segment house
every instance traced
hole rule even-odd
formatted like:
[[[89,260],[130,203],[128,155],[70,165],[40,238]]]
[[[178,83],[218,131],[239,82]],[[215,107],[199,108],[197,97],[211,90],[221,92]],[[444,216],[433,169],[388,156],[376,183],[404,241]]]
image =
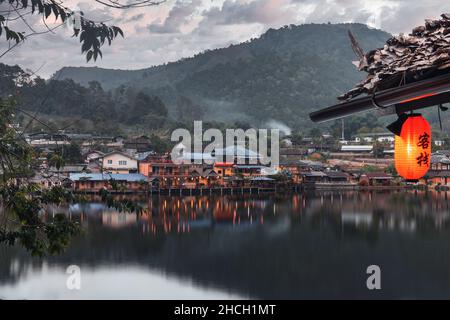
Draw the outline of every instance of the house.
[[[364,153],[368,153],[372,152],[373,148],[373,146],[371,145],[342,145],[341,148],[341,152],[347,152]]]
[[[90,173],[101,173],[102,171],[102,163],[98,161],[94,161],[89,163],[88,162],[86,169],[83,171]]]
[[[144,161],[151,156],[156,156],[156,153],[153,151],[148,151],[144,152],[139,152],[134,154],[135,159],[139,161],[137,162]]]
[[[72,173],[78,173],[82,172],[87,171],[87,164],[78,164],[73,165],[68,165],[61,167],[58,169],[55,167],[50,167],[48,171],[54,175],[68,177]]]
[[[261,177],[252,177],[250,180],[251,185],[263,188],[273,188],[273,187],[276,182],[276,180],[272,178],[259,176]]]
[[[327,176],[324,172],[318,171],[308,171],[306,172],[301,172],[302,182],[307,183],[323,182],[326,181]]]
[[[151,178],[158,178],[161,186],[166,187],[171,187],[182,186],[185,182],[191,178],[190,173],[195,169],[202,169],[203,166],[200,164],[183,163],[179,164],[174,163],[169,156],[162,156],[152,155],[143,160],[139,162],[139,173]]]
[[[121,136],[115,136],[117,137],[109,138],[107,142],[106,142],[101,143],[110,148],[116,149],[120,149],[123,148],[125,139]]]
[[[349,182],[350,178],[350,175],[347,173],[339,171],[327,171],[325,172],[326,176],[326,180],[331,183],[345,183]]]
[[[281,160],[279,165],[280,171],[288,171],[290,174],[294,183],[299,183],[301,180],[301,173],[302,171],[300,166],[300,162],[297,160]]]
[[[67,133],[66,135],[70,140],[71,141],[83,146],[90,145],[92,144],[93,136],[92,134],[74,133]]]
[[[445,145],[445,141],[443,140],[434,140],[434,142],[435,146],[440,147],[444,146]]]
[[[325,166],[322,162],[307,160],[300,160],[299,162],[298,160],[298,165],[301,171],[319,171],[323,170]]]
[[[432,154],[430,158],[430,170],[450,170],[450,158],[444,154],[439,152]]]
[[[303,157],[307,156],[308,152],[307,149],[300,147],[283,147],[285,148],[280,148],[279,155],[280,153],[280,158],[299,159]]]
[[[58,134],[50,133],[41,132],[37,133],[32,133],[27,136],[26,140],[32,147],[47,148],[54,148],[59,147],[65,145],[70,145],[70,140],[68,136],[64,134],[56,133]]]
[[[431,182],[433,184],[447,185],[450,179],[450,158],[444,154],[439,151],[431,155],[430,160],[430,169],[422,179],[420,179],[420,182],[427,184]]]
[[[144,175],[135,173],[131,174],[118,174],[102,173],[98,174],[78,173],[70,174],[69,178],[72,183],[74,190],[78,191],[93,192],[97,192],[103,189],[114,191],[131,191],[135,192],[140,191],[146,191],[148,188],[148,178]]]
[[[189,187],[197,187],[206,186],[210,187],[219,186],[223,184],[223,180],[221,176],[220,176],[212,169],[195,169],[190,172],[189,177],[182,186]]]
[[[28,182],[35,185],[39,185],[42,189],[49,189],[53,187],[63,186],[67,185],[70,180],[63,176],[60,177],[50,174],[51,175],[37,174],[36,175],[28,180]]]
[[[260,165],[234,165],[233,167],[233,171],[235,175],[246,177],[257,176],[259,176],[263,174],[263,169],[267,167],[265,167]]]
[[[366,143],[372,143],[376,141],[378,142],[385,143],[394,143],[395,139],[395,135],[393,133],[389,132],[383,132],[381,133],[373,133],[359,134],[359,136],[355,138],[355,142],[359,142],[358,143],[362,141]]]
[[[431,182],[431,184],[443,185],[447,185],[450,180],[450,170],[429,170],[425,175],[424,177],[419,180],[421,182],[425,184],[427,184]]]
[[[212,155],[216,161],[221,162],[229,162],[233,161],[236,164],[259,164],[262,158],[260,154],[256,152],[246,148],[239,145],[233,145],[223,148],[217,148],[213,150]]]
[[[88,152],[84,155],[85,161],[86,163],[90,163],[96,161],[100,161],[103,157],[105,155],[103,152],[95,150],[93,150]]]
[[[179,163],[186,164],[213,164],[215,161],[215,159],[211,154],[205,153],[187,152],[182,153],[177,159],[178,164]]]
[[[212,153],[200,152],[193,152],[183,144],[179,143],[172,149],[171,158],[173,161],[179,164],[207,164],[212,165],[216,160]]]
[[[136,159],[129,155],[125,153],[119,151],[115,151],[104,155],[102,159],[102,171],[108,173],[119,174],[138,173],[138,164]]]
[[[129,150],[130,152],[139,153],[147,152],[152,150],[150,138],[146,136],[140,136],[140,137],[128,139],[124,141],[124,143],[123,147],[125,150]]]
[[[233,169],[234,163],[232,162],[215,162],[214,165],[214,171],[217,172],[218,175],[224,177],[232,176],[233,174]]]
[[[359,181],[361,185],[368,185],[372,186],[381,185],[385,186],[390,185],[393,179],[392,175],[382,172],[373,172],[375,173],[370,173],[362,174],[360,177]]]

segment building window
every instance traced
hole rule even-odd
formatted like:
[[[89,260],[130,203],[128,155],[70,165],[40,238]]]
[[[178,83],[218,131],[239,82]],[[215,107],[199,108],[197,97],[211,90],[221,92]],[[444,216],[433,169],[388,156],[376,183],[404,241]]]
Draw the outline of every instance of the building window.
[[[107,160],[108,165],[109,164],[112,164],[113,163],[112,160]]]
[[[119,163],[119,165],[127,165],[127,161],[125,160],[120,160]]]
[[[155,166],[152,167],[152,172],[155,174],[159,174],[159,167]]]

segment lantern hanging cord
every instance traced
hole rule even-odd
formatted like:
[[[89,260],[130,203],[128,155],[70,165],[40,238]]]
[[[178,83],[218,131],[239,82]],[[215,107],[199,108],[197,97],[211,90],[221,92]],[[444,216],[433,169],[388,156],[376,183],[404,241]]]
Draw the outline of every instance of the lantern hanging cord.
[[[448,107],[444,107],[444,106],[442,103],[438,105],[438,115],[440,127],[441,132],[443,130],[442,125],[441,112],[443,111],[447,111],[448,109]]]

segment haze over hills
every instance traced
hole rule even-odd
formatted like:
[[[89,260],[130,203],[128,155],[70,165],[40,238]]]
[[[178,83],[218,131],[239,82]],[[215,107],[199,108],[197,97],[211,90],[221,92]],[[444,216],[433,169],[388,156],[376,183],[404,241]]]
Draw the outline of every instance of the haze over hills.
[[[66,67],[54,74],[54,79],[71,79],[85,86],[91,81],[98,81],[105,90],[129,88],[162,98],[168,109],[170,116],[176,119],[182,117],[178,107],[180,99],[187,98],[196,105],[203,120],[232,121],[246,121],[257,126],[270,120],[281,121],[294,128],[309,127],[313,126],[307,115],[311,111],[337,102],[336,97],[351,88],[366,75],[358,72],[351,62],[355,59],[346,31],[351,30],[366,51],[383,46],[390,34],[380,30],[372,29],[362,24],[309,24],[297,26],[291,25],[276,30],[270,29],[260,37],[247,42],[220,49],[211,50],[176,62],[140,70],[112,70],[93,67]]]

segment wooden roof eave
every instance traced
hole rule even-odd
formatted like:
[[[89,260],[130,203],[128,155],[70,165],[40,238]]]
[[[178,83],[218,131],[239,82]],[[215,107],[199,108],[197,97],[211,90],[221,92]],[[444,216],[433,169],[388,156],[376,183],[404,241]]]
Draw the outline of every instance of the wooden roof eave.
[[[372,95],[359,98],[335,105],[310,113],[310,119],[314,122],[323,122],[337,119],[372,110],[377,110],[381,111],[381,115],[398,114],[412,110],[419,109],[450,102],[450,73],[440,76],[377,92]]]

